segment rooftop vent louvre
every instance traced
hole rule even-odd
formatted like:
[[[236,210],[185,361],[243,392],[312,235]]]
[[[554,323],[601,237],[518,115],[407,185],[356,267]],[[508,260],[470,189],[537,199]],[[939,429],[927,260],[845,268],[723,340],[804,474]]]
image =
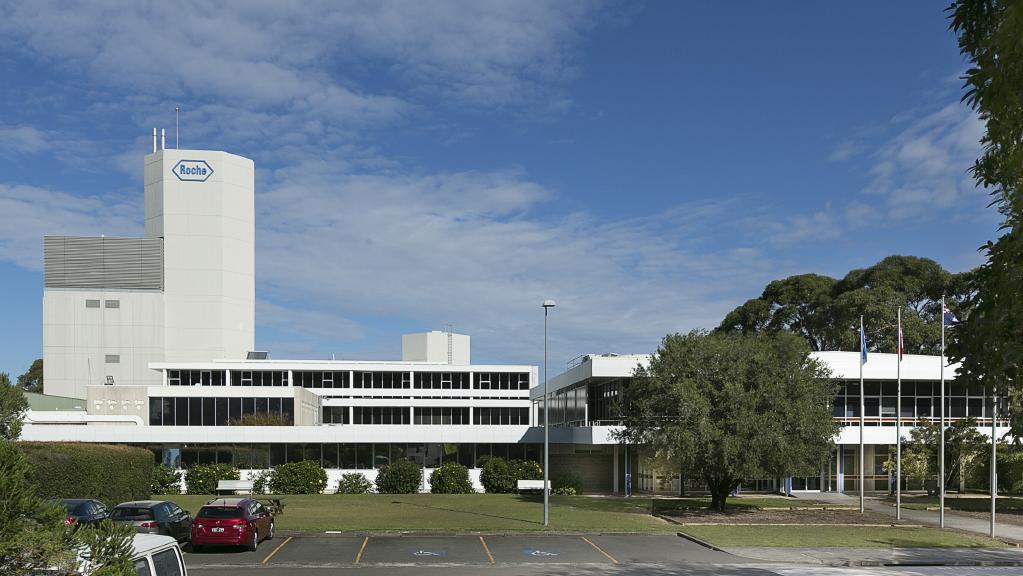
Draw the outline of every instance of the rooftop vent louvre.
[[[248,351],[246,357],[247,360],[269,360],[269,351]]]

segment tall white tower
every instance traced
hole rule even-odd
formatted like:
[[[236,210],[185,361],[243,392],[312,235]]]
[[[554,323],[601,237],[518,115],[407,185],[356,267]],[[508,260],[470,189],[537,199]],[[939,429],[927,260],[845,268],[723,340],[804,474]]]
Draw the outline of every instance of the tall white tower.
[[[145,237],[131,238],[45,236],[44,242],[43,346],[45,394],[85,398],[86,386],[103,384],[160,385],[161,374],[148,368],[149,362],[201,362],[224,358],[243,358],[254,346],[255,289],[254,284],[254,166],[252,160],[219,151],[163,149],[145,157]]]
[[[145,236],[164,238],[164,361],[206,361],[218,358],[244,358],[246,351],[254,349],[255,288],[254,283],[254,163],[249,159],[219,151],[163,149],[145,157]]]

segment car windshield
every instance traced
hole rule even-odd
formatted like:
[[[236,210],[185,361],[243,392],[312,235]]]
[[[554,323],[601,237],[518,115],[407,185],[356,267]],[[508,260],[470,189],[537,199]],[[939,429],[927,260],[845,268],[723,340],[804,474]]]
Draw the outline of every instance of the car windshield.
[[[89,502],[74,502],[62,501],[61,503],[67,510],[69,514],[78,515],[84,515],[89,513],[91,506]]]
[[[238,518],[242,517],[242,509],[238,507],[214,506],[206,506],[201,508],[198,515],[199,518],[208,518],[212,519],[227,518]]]
[[[149,508],[135,507],[116,507],[111,514],[113,520],[152,520],[154,517],[153,510]]]

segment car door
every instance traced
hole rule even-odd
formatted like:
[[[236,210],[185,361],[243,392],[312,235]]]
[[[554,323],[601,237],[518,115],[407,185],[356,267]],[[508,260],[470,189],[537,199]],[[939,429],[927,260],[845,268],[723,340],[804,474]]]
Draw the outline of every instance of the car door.
[[[260,535],[265,538],[269,534],[270,524],[268,515],[264,506],[258,502],[253,502],[253,513],[257,520],[256,520]]]
[[[192,518],[190,514],[182,509],[174,503],[168,503],[166,504],[170,509],[172,516],[176,519],[177,531],[174,537],[180,540],[187,540],[190,535],[192,522]]]
[[[169,507],[163,502],[152,507],[154,518],[159,527],[159,533],[167,536],[176,537],[177,528],[174,524],[174,519],[170,513]]]
[[[104,504],[98,501],[92,501],[92,507],[91,524],[98,524],[109,517],[109,512]]]

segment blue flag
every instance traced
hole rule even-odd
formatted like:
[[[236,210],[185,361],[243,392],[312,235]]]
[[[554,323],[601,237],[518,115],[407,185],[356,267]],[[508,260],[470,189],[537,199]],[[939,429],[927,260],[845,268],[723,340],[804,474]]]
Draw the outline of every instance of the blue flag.
[[[861,361],[861,364],[865,364],[868,360],[868,356],[865,335],[861,316],[860,335]]]
[[[943,325],[947,327],[957,325],[959,321],[946,305],[943,305]]]

